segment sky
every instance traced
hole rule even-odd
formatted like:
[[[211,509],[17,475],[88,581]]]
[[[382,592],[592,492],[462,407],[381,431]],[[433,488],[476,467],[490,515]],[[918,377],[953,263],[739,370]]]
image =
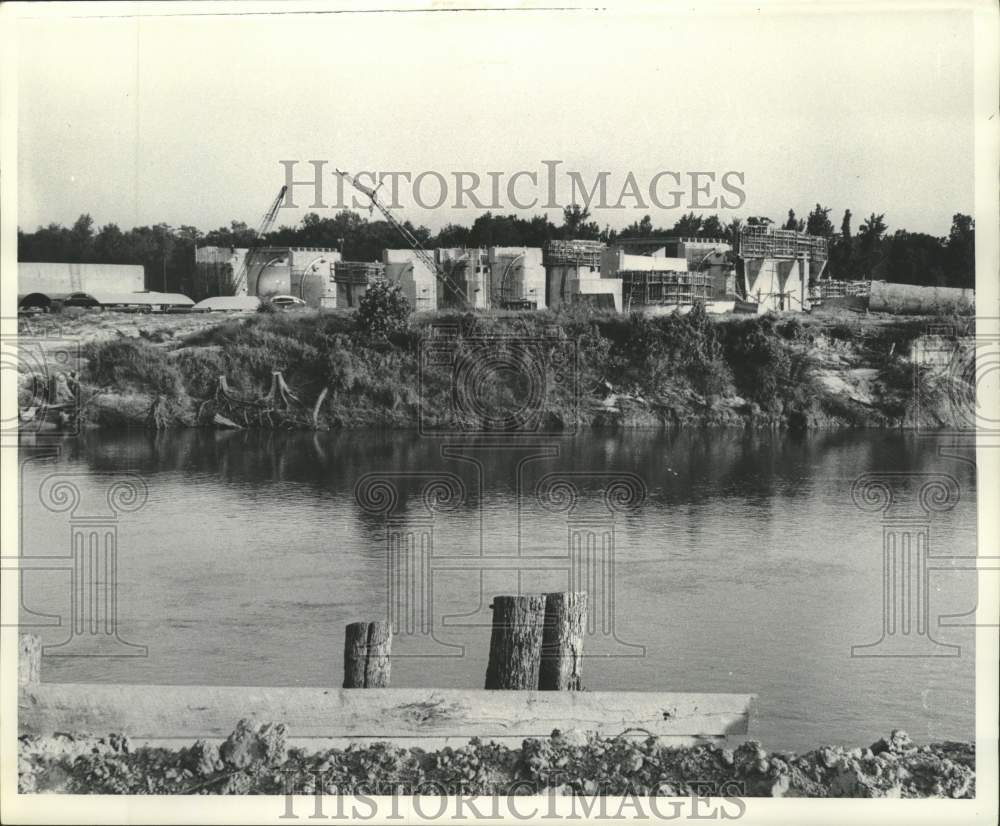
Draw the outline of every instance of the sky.
[[[888,227],[946,235],[954,212],[973,213],[973,88],[972,17],[964,11],[785,12],[678,12],[545,11],[158,16],[54,19],[51,8],[18,22],[18,225],[27,231],[50,222],[70,224],[85,211],[100,225],[186,224],[205,231],[240,219],[255,227],[286,178],[282,160],[297,160],[296,178],[311,177],[308,160],[326,160],[324,202],[337,196],[332,169],[441,173],[449,184],[449,198],[441,209],[422,208],[404,182],[394,215],[437,229],[450,222],[468,223],[484,209],[455,206],[454,172],[501,173],[500,211],[560,218],[559,208],[545,210],[545,160],[559,160],[557,204],[573,200],[566,171],[577,171],[588,188],[600,171],[608,171],[608,201],[621,209],[591,208],[593,220],[618,229],[651,213],[654,225],[669,226],[692,205],[722,195],[733,209],[696,209],[727,219],[761,214],[782,221],[791,206],[802,218],[817,201],[830,208],[835,226],[848,207],[856,225],[870,212],[885,212]],[[312,188],[297,188],[297,209],[280,209],[277,224],[294,225],[309,210],[332,217],[334,208],[308,210]],[[517,210],[507,197],[506,184],[517,170],[539,174],[538,187],[522,176],[515,193],[522,204],[541,196],[534,209]],[[683,195],[671,210],[674,178],[661,178],[660,209],[649,199],[649,181],[662,171],[679,173]],[[707,194],[693,195],[689,172],[714,172]],[[719,187],[725,172],[741,172],[741,199]],[[421,202],[431,205],[439,193],[433,174],[424,178]],[[618,199],[630,171],[641,196]],[[481,202],[492,200],[486,182],[478,191]]]

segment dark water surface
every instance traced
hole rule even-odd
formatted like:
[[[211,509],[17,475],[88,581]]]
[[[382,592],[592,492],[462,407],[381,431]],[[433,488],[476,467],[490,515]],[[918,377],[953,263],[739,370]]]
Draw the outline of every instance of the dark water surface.
[[[393,685],[481,688],[486,666],[491,594],[588,589],[593,609],[584,674],[589,689],[754,692],[760,697],[753,733],[770,748],[808,749],[823,743],[865,745],[898,726],[919,740],[974,738],[974,654],[970,612],[975,609],[976,574],[946,560],[929,565],[926,634],[910,629],[911,657],[852,656],[852,647],[878,641],[883,629],[883,514],[859,509],[850,496],[853,480],[868,472],[888,473],[897,495],[892,515],[930,522],[930,557],[972,556],[976,549],[975,473],[968,463],[939,454],[937,441],[897,433],[757,434],[704,431],[675,434],[592,431],[570,438],[525,444],[427,439],[413,433],[261,434],[188,431],[176,433],[94,433],[61,442],[57,453],[26,445],[22,452],[22,536],[26,557],[70,555],[71,537],[96,516],[118,543],[117,628],[123,641],[149,646],[146,657],[46,657],[46,680],[338,686],[342,678],[343,625],[353,620],[385,618],[390,601],[401,629],[394,643]],[[62,626],[35,628],[49,645],[73,638],[70,568],[59,560],[24,575],[23,623],[44,623],[43,614],[62,617]],[[953,477],[959,499],[952,509],[926,517],[916,496],[928,473]],[[111,497],[118,510],[109,510],[108,489],[119,479],[137,479],[149,490],[144,506]],[[58,492],[64,479],[80,492],[74,510]],[[402,555],[393,550],[397,535],[416,544]]]

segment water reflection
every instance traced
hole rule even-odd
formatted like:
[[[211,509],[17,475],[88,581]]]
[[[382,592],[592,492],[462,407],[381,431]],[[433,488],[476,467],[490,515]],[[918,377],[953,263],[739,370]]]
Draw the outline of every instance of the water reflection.
[[[482,439],[443,441],[400,432],[269,433],[192,431],[88,433],[62,443],[56,458],[24,450],[23,552],[40,556],[66,546],[67,524],[28,495],[53,471],[78,473],[96,496],[109,474],[137,473],[148,481],[149,504],[119,524],[122,637],[149,646],[149,657],[130,661],[51,660],[46,671],[53,679],[240,684],[339,684],[343,625],[353,620],[384,618],[396,604],[412,630],[428,620],[440,659],[402,658],[394,668],[394,685],[480,686],[485,665],[491,593],[565,588],[579,575],[603,591],[590,652],[611,654],[585,663],[585,683],[592,689],[755,691],[761,695],[758,735],[775,747],[813,747],[820,741],[863,743],[900,725],[916,737],[972,738],[974,661],[970,628],[936,628],[934,636],[963,649],[957,661],[851,659],[850,648],[877,638],[882,608],[881,520],[851,504],[851,482],[867,470],[953,474],[962,497],[953,511],[935,515],[931,530],[935,553],[975,554],[975,477],[970,465],[940,456],[934,442],[899,433],[835,432],[828,433],[599,431],[501,449]],[[932,575],[931,616],[961,615],[975,606],[975,573],[940,571]],[[51,570],[26,575],[25,603],[37,614],[67,614],[67,575]],[[391,514],[359,503],[356,484],[372,474],[392,477],[395,491]],[[610,478],[639,478],[645,491],[635,507],[609,512],[603,494]],[[575,509],[548,509],[534,494],[553,475],[574,485]],[[392,584],[392,554],[427,578]],[[446,503],[426,493],[432,480],[452,479],[455,493]],[[43,627],[45,642],[58,643],[65,632]],[[612,546],[614,563],[601,568],[599,551]],[[614,582],[598,587],[598,574]]]

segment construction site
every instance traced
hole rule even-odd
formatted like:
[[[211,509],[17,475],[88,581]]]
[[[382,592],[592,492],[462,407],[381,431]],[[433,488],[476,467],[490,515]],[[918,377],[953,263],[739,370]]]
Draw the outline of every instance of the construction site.
[[[209,296],[197,303],[184,295],[147,291],[142,266],[89,264],[24,263],[19,266],[19,308],[44,312],[61,305],[126,309],[143,312],[216,311],[253,311],[266,301],[274,306],[325,309],[355,309],[371,285],[381,281],[398,286],[414,312],[451,309],[527,311],[582,306],[597,311],[657,315],[688,311],[698,303],[711,313],[807,312],[822,304],[865,312],[875,294],[883,311],[943,306],[960,313],[975,305],[973,291],[905,286],[905,291],[872,290],[872,282],[837,282],[827,277],[828,239],[756,220],[742,226],[733,239],[668,235],[615,238],[610,244],[595,240],[555,238],[543,248],[528,246],[444,247],[427,248],[380,200],[378,192],[338,169],[338,174],[368,201],[371,214],[377,212],[399,237],[400,246],[383,248],[377,260],[345,260],[342,247],[276,246],[266,243],[287,192],[283,186],[265,212],[252,236],[260,242],[247,247],[200,246],[194,249],[194,276],[198,294]]]
[[[210,283],[231,284],[234,294],[261,298],[285,293],[312,307],[354,308],[370,284],[382,280],[399,286],[414,311],[462,308],[482,311],[555,309],[578,304],[597,310],[659,314],[685,310],[702,303],[711,312],[808,311],[827,264],[826,239],[762,224],[747,224],[736,239],[673,236],[628,238],[609,244],[597,240],[563,239],[549,241],[545,248],[506,246],[426,249],[379,199],[378,192],[338,169],[341,177],[369,200],[371,212],[377,211],[406,245],[384,249],[378,262],[345,262],[337,249],[237,249],[201,248],[196,253],[203,278]],[[284,189],[263,219],[257,237],[263,237],[272,226]],[[234,274],[219,273],[220,265]]]

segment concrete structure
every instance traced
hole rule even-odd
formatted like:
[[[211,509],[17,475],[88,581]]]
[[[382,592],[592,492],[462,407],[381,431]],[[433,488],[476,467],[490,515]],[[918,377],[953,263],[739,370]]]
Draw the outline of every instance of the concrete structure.
[[[541,248],[521,247],[489,247],[488,252],[488,263],[491,281],[490,304],[494,307],[501,309],[543,309],[547,306],[546,297],[546,278],[543,263],[543,254]]]
[[[970,289],[923,286],[873,281],[870,288],[869,311],[914,315],[930,315],[973,314],[975,310],[975,291]]]
[[[728,245],[709,239],[660,239],[647,245],[626,244],[609,248],[602,254],[601,275],[606,279],[621,279],[623,311],[658,314],[689,310],[696,302],[704,303],[711,312],[731,311],[735,294],[735,276]],[[650,254],[636,254],[630,250],[645,249]]]
[[[542,249],[527,247],[489,247],[485,248],[440,248],[433,251],[439,267],[463,290],[462,298],[475,309],[540,309],[547,306]],[[453,297],[441,294],[438,306],[450,306],[460,303]]]
[[[601,276],[607,278],[620,278],[623,271],[646,272],[652,272],[675,271],[686,272],[688,268],[687,258],[681,257],[668,257],[664,255],[648,255],[627,253],[625,248],[616,245],[602,251],[600,269]],[[663,252],[662,247],[656,252]]]
[[[793,310],[798,311],[809,309],[808,289],[809,265],[806,259],[783,260],[771,258],[751,258],[744,261],[744,287],[746,298],[758,305],[758,312]]]
[[[208,294],[212,296],[224,296],[232,294],[235,275],[241,270],[248,250],[244,248],[207,246],[195,248],[195,271],[196,285],[195,294]],[[235,292],[240,295],[247,295],[245,282]]]
[[[339,261],[334,263],[334,278],[336,289],[334,306],[341,308],[356,308],[362,296],[367,292],[368,286],[376,281],[385,280],[385,266],[377,262],[351,262]]]
[[[621,312],[621,280],[612,277],[601,279],[601,263],[607,247],[603,242],[582,240],[566,241],[552,241],[547,245],[543,259],[546,279],[546,306],[555,309],[567,304],[578,303],[589,303],[595,306],[608,306],[613,300],[613,308]],[[588,294],[595,298],[587,299]]]
[[[130,294],[145,290],[144,266],[138,265],[58,263],[50,262],[18,262],[18,307],[40,307],[47,309],[55,303],[60,303],[73,294]]]
[[[615,244],[628,254],[635,254],[654,257],[683,259],[687,261],[687,270],[692,271],[699,269],[703,260],[710,254],[732,252],[731,242],[721,238],[672,236],[648,236],[646,237],[616,239]]]
[[[261,297],[273,295],[292,295],[302,299],[311,307],[335,306],[336,288],[333,278],[333,265],[340,260],[340,252],[331,248],[309,247],[265,247],[254,250],[245,278],[236,286],[235,294]],[[202,247],[195,250],[195,259],[197,272],[203,286],[217,295],[231,294],[234,281],[242,270],[248,252],[246,248]]]
[[[315,308],[337,306],[337,290],[334,279],[334,265],[341,260],[339,251],[329,248],[307,247],[284,247],[280,248],[263,248],[255,251],[247,271],[246,284],[247,294],[262,297],[274,295],[291,295],[304,300],[308,306]]]
[[[598,275],[592,275],[581,274],[568,281],[568,289],[564,303],[589,306],[595,309],[622,311],[623,307],[623,283],[621,278],[603,278]]]
[[[463,292],[461,297],[443,294],[439,301],[439,307],[454,306],[462,303],[461,298],[474,309],[486,309],[490,306],[491,286],[491,275],[488,248],[439,248],[434,251],[437,264]]]
[[[201,300],[192,308],[197,311],[216,312],[255,312],[260,305],[260,299],[254,296],[214,296]]]
[[[754,224],[743,227],[738,244],[739,268],[737,287],[743,299],[757,304],[758,312],[789,310],[798,311],[810,309],[808,286],[820,279],[827,263],[827,248],[826,239],[793,230],[776,229],[771,225]]]
[[[412,249],[385,249],[383,253],[383,263],[385,267],[385,279],[391,283],[399,285],[414,311],[433,310],[439,307],[439,287],[436,273],[429,269]]]
[[[117,308],[137,311],[158,312],[171,309],[187,309],[194,306],[194,301],[183,294],[152,291],[145,291],[130,293],[104,293],[99,291],[91,294],[101,307],[112,309]]]

